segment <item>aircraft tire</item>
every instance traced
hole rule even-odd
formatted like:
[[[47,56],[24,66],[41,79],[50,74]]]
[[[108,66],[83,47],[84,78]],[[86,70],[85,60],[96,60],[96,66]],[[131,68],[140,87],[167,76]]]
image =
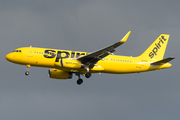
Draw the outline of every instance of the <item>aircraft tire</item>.
[[[88,71],[85,75],[86,78],[90,78],[91,77],[91,73],[89,72]]]
[[[25,74],[27,77],[29,75],[29,71],[26,71]]]
[[[84,82],[83,81],[82,79],[78,79],[77,82],[78,85],[80,85]]]

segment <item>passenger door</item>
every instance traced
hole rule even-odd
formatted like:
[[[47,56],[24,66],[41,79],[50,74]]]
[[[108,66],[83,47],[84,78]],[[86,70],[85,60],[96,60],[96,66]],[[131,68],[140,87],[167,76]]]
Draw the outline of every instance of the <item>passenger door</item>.
[[[30,46],[30,48],[27,48],[27,57],[33,57],[33,50]]]

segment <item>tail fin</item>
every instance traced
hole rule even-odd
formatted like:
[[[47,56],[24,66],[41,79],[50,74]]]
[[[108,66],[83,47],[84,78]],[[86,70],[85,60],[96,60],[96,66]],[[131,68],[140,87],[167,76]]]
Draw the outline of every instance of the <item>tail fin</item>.
[[[139,58],[145,59],[149,59],[147,60],[151,59],[162,60],[164,56],[166,48],[169,38],[170,35],[166,34],[161,34],[149,47],[146,51],[139,56]]]

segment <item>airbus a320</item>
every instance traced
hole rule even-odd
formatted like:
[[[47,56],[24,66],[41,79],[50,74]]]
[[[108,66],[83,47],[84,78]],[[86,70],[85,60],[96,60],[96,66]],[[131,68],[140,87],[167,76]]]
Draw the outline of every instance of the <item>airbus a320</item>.
[[[14,51],[6,55],[5,59],[11,62],[22,65],[26,65],[27,69],[24,75],[29,75],[29,70],[30,66],[43,67],[51,68],[48,72],[50,78],[59,79],[71,79],[74,74],[78,76],[77,84],[80,85],[84,82],[81,78],[81,74],[87,78],[91,78],[91,73],[102,73],[119,74],[138,73],[142,72],[158,70],[171,67],[171,63],[167,63],[175,57],[171,57],[163,59],[166,48],[169,38],[169,34],[162,34],[150,45],[148,49],[139,56],[135,57],[114,55],[115,49],[121,45],[126,42],[131,32],[130,30],[120,41],[116,43],[104,48],[91,53],[85,52],[73,51],[56,49],[46,48],[40,48],[29,46],[31,47],[23,47],[15,49]]]

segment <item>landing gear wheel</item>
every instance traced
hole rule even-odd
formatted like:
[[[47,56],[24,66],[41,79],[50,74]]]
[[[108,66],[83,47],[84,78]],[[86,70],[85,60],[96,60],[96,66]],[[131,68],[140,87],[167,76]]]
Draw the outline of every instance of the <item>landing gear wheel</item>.
[[[85,75],[86,78],[90,78],[91,77],[91,73],[89,72],[88,71]]]
[[[27,76],[29,75],[30,65],[25,65],[27,66],[26,70],[27,70],[25,73],[26,77]]]
[[[27,77],[29,75],[29,71],[26,71],[25,74]]]
[[[82,79],[78,79],[77,82],[78,85],[80,85],[84,82],[83,81]]]

